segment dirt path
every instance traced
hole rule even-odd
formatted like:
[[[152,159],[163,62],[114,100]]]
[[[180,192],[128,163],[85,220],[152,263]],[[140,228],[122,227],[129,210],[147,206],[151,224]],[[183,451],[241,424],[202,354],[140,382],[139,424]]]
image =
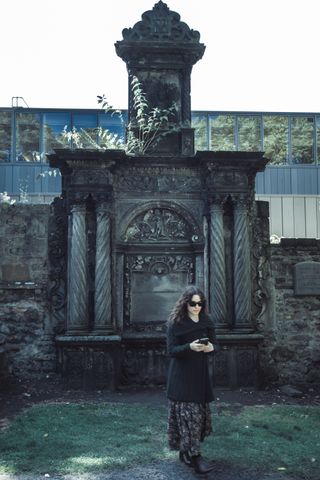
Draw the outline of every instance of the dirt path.
[[[216,469],[208,475],[195,475],[191,469],[183,465],[178,461],[167,461],[162,462],[157,462],[147,465],[134,467],[126,470],[116,471],[96,475],[92,474],[72,475],[51,475],[46,477],[45,475],[0,475],[0,480],[44,480],[47,478],[50,480],[193,480],[196,478],[204,478],[207,480],[302,480],[297,477],[289,476],[282,473],[265,473],[258,471],[236,470],[228,465],[217,464]]]

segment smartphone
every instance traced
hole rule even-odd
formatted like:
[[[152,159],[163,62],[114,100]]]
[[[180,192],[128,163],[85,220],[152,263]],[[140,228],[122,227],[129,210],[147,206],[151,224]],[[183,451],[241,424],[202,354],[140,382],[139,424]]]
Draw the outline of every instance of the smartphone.
[[[198,341],[198,343],[202,344],[207,345],[209,341],[209,338],[205,337],[206,338],[200,338]]]

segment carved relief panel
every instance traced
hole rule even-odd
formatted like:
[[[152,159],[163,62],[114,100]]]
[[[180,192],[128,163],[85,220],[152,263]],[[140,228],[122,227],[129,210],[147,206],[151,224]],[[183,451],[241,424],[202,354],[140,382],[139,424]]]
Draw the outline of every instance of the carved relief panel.
[[[129,224],[123,236],[122,241],[129,243],[175,243],[198,242],[200,235],[199,230],[195,224],[191,225],[184,217],[175,211],[168,208],[150,208],[135,217]]]

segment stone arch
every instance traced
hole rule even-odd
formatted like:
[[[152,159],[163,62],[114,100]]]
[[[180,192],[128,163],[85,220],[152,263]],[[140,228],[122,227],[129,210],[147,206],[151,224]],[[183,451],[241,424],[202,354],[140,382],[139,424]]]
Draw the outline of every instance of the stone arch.
[[[190,212],[179,204],[171,202],[159,201],[152,201],[135,208],[128,213],[122,224],[123,226],[120,233],[120,237],[123,242],[132,244],[139,243],[200,243],[203,241],[202,227]]]

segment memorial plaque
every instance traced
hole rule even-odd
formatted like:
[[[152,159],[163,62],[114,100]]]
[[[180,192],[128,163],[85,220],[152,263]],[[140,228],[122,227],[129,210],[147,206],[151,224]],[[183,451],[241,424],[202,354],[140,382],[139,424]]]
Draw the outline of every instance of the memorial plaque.
[[[294,267],[294,291],[295,295],[320,295],[320,262],[307,261],[305,262],[297,263]]]
[[[132,300],[131,323],[142,322],[150,322],[167,321],[170,312],[187,284],[188,277],[186,272],[172,273],[161,275],[157,275],[138,272],[134,272],[132,276]]]

